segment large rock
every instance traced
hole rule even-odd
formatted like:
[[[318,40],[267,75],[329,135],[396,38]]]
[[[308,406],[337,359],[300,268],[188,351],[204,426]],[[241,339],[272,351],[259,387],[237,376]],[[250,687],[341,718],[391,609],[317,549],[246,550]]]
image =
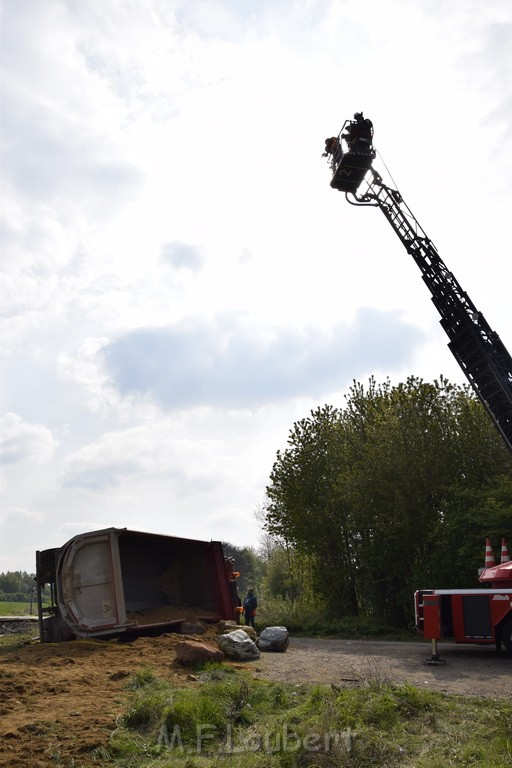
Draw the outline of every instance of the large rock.
[[[231,631],[237,629],[239,627],[234,620],[222,620],[216,625],[218,634],[223,634],[227,631]]]
[[[240,631],[241,630],[247,634],[255,643],[256,641],[258,636],[256,630],[252,626],[248,625],[245,625],[240,627]]]
[[[239,629],[220,636],[216,639],[221,650],[228,658],[243,661],[258,659],[260,657],[260,653],[255,643],[249,637],[244,630]]]
[[[261,651],[278,652],[285,652],[289,643],[289,634],[287,628],[280,626],[275,627],[267,627],[261,632],[257,642],[257,644]]]
[[[183,641],[174,645],[177,661],[184,666],[190,666],[198,664],[203,664],[207,662],[219,662],[224,659],[224,655],[221,650],[206,643],[195,642],[191,641]]]
[[[249,638],[255,642],[257,639],[257,635],[256,630],[252,627],[248,625],[238,626],[235,625],[235,627],[226,627],[222,634],[226,634],[231,633],[234,631],[242,631],[246,633],[249,637]]]

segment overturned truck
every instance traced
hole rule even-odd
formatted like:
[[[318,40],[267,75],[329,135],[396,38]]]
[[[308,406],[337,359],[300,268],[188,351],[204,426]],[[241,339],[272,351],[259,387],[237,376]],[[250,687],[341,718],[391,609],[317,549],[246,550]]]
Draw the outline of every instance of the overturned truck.
[[[82,637],[111,637],[133,634],[149,634],[164,631],[179,631],[183,622],[200,621],[210,623],[233,618],[234,612],[227,570],[221,543],[194,540],[114,528],[78,534],[61,547],[36,552],[36,582],[40,638],[41,642],[54,642]],[[46,584],[50,585],[51,597],[50,606],[43,605],[42,590]]]

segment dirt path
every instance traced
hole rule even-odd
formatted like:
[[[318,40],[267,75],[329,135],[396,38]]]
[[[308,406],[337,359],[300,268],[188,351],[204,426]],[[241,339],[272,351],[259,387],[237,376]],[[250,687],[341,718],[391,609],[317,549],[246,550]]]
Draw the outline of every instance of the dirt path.
[[[126,688],[127,679],[141,669],[149,667],[162,677],[182,685],[197,685],[201,683],[187,681],[188,672],[176,666],[173,645],[184,637],[170,634],[155,638],[139,638],[130,643],[82,641],[53,644],[28,643],[14,650],[0,654],[0,765],[12,768],[48,768],[57,764],[88,766],[94,764],[90,753],[107,745],[110,734],[116,728],[116,718],[127,710],[130,693]],[[366,680],[396,682],[407,681],[417,686],[450,693],[509,697],[512,684],[512,659],[497,657],[493,649],[443,644],[439,649],[448,662],[445,667],[428,667],[423,663],[430,650],[429,644],[311,639],[291,639],[288,651],[283,654],[262,654],[260,660],[246,665],[256,678],[294,683],[324,683],[343,687],[363,684]]]
[[[258,664],[260,671],[256,676],[263,679],[297,682],[311,682],[338,685],[358,685],[370,680],[378,682],[407,682],[417,687],[448,693],[495,697],[509,697],[512,689],[512,660],[504,656],[499,658],[493,647],[461,646],[449,643],[439,644],[440,653],[447,666],[428,666],[423,662],[430,657],[430,643],[423,643],[297,638],[292,640],[286,654],[263,654]]]

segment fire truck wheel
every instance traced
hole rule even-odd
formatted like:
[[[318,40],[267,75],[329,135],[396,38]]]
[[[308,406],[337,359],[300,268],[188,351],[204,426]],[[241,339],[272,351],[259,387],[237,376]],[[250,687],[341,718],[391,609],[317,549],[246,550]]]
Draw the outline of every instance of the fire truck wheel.
[[[501,634],[501,640],[505,647],[508,653],[512,655],[512,619],[509,619],[505,624],[502,629]]]

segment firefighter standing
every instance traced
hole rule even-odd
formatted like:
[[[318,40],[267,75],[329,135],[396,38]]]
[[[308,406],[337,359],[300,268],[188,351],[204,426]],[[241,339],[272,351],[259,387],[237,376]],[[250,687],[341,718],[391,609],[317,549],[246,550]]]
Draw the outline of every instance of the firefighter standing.
[[[243,605],[244,616],[245,624],[250,626],[255,627],[255,618],[257,606],[258,605],[256,596],[255,596],[252,588],[248,588],[247,595],[244,600]]]
[[[234,570],[235,564],[233,558],[225,558],[226,569],[228,576],[230,592],[236,624],[240,624],[240,616],[242,612],[242,602],[238,591],[238,587],[236,579],[240,576],[240,573]]]

